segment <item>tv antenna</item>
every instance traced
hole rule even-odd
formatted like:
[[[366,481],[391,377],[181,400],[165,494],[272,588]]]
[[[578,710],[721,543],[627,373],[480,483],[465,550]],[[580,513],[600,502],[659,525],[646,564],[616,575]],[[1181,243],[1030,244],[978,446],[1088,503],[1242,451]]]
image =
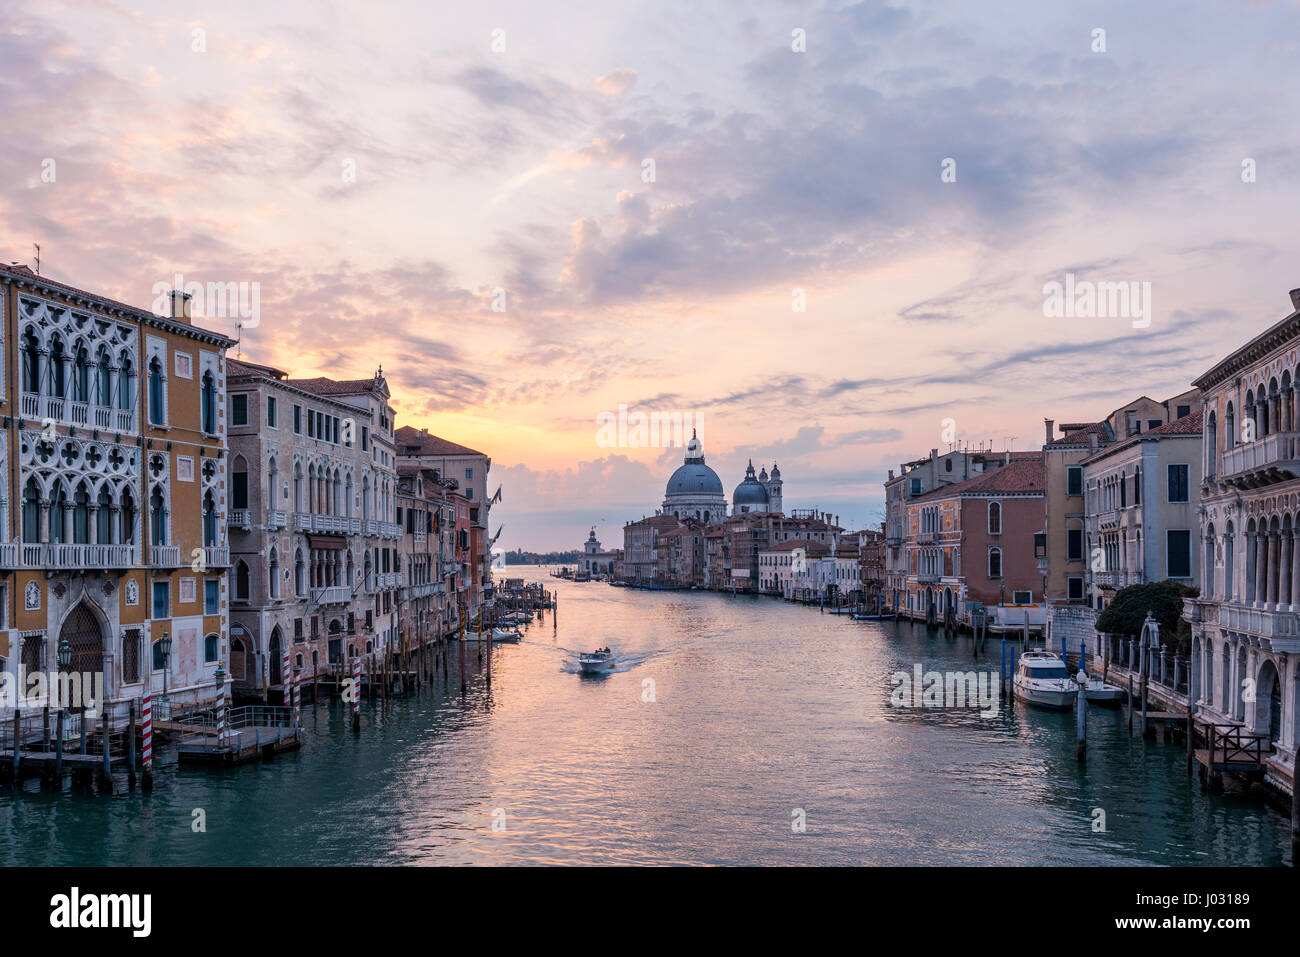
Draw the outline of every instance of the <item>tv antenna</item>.
[[[35,256],[35,271],[38,276],[40,275],[41,264],[40,257],[40,252],[41,248],[39,243],[33,243],[36,255]]]

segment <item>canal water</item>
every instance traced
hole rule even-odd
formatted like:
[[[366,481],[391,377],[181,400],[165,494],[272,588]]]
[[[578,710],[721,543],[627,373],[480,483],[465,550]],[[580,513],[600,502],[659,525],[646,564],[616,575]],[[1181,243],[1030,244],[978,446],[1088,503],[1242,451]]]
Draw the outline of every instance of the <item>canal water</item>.
[[[767,598],[637,590],[559,581],[536,568],[511,570],[558,590],[559,614],[528,627],[523,643],[492,650],[490,689],[473,643],[452,645],[436,686],[386,706],[366,701],[359,736],[338,702],[304,707],[305,748],[263,765],[220,771],[176,767],[174,751],[161,748],[155,791],[106,797],[44,791],[0,792],[0,865],[573,864],[1027,864],[1274,865],[1290,862],[1288,822],[1258,801],[1233,792],[1212,797],[1186,774],[1184,750],[1131,736],[1121,713],[1090,709],[1087,768],[1075,759],[1074,716],[1005,706],[989,718],[970,708],[899,708],[890,703],[895,671],[998,671],[999,645],[977,662],[965,637],[950,639],[910,624],[864,623]],[[607,677],[579,675],[574,655],[607,643],[621,662]],[[460,694],[462,649],[467,692]]]

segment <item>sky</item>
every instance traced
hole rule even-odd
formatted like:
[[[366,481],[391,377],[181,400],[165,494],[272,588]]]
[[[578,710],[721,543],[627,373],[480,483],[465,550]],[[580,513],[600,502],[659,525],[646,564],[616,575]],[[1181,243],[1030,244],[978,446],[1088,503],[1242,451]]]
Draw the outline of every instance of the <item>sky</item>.
[[[33,264],[39,242],[42,275],[148,308],[160,282],[247,283],[260,291],[257,317],[203,316],[199,323],[241,338],[237,354],[303,376],[364,377],[382,363],[398,419],[491,455],[490,491],[503,486],[491,520],[504,548],[576,549],[592,524],[607,546],[620,544],[622,523],[653,513],[683,449],[602,442],[598,417],[619,409],[693,416],[708,459],[730,495],[747,465],[781,464],[786,508],[822,508],[853,529],[881,522],[886,470],[954,443],[1026,450],[1042,446],[1044,421],[1095,421],[1135,396],[1172,397],[1215,361],[1290,312],[1288,290],[1300,285],[1300,112],[1294,74],[1300,42],[1300,2],[828,2],[420,2],[7,2],[0,6],[0,260]],[[1135,283],[1150,295],[1146,316],[1049,315],[1045,288],[1068,277],[1083,283]]]

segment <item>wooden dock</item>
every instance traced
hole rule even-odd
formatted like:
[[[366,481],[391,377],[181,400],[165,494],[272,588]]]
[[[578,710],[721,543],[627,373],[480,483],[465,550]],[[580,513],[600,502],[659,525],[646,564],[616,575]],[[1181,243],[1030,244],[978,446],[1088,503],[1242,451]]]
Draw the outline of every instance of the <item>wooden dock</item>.
[[[281,753],[301,749],[301,739],[297,729],[289,728],[254,727],[228,732],[220,742],[215,734],[189,734],[183,738],[178,748],[178,759],[181,764],[233,765],[272,758]]]

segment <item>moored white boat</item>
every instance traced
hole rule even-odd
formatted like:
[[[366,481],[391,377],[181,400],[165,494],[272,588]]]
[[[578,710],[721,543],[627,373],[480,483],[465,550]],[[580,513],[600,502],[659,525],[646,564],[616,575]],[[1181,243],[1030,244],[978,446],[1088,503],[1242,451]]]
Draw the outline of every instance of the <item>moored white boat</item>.
[[[1125,693],[1123,688],[1107,684],[1100,679],[1094,678],[1088,678],[1085,687],[1085,696],[1088,703],[1111,707],[1117,707],[1122,703]]]
[[[1060,656],[1044,651],[1027,651],[1021,655],[1013,683],[1014,697],[1036,706],[1063,710],[1071,708],[1075,702],[1078,690],[1078,686]]]
[[[522,637],[518,631],[513,629],[498,628],[494,628],[492,632],[492,637],[494,642],[500,643],[504,642],[509,643],[516,643],[520,641]]]

